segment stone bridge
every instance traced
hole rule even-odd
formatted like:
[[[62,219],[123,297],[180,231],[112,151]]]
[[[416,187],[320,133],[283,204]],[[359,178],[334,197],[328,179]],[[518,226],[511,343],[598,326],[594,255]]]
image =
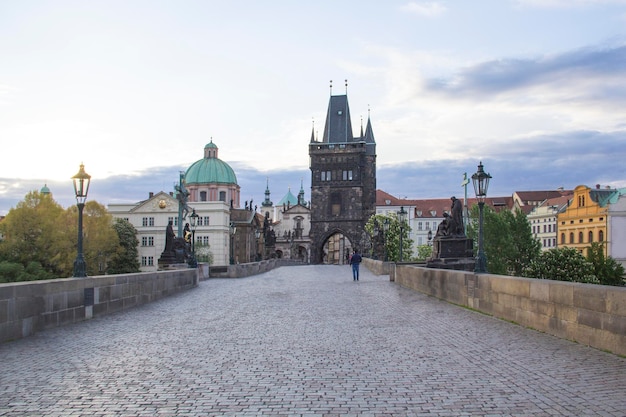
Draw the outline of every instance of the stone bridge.
[[[552,336],[416,292],[362,268],[360,281],[353,282],[349,266],[288,266],[245,278],[208,279],[188,290],[134,308],[35,333],[28,337],[0,344],[0,416],[116,416],[461,416],[626,416],[626,358]]]

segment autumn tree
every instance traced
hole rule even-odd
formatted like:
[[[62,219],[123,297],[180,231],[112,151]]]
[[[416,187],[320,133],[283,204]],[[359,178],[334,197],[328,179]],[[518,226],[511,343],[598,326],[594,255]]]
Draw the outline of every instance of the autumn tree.
[[[67,253],[72,252],[73,244],[66,222],[66,215],[64,209],[48,194],[32,191],[26,195],[24,199],[8,212],[3,222],[0,223],[0,231],[4,237],[0,245],[0,260],[20,264],[25,268],[32,262],[38,263],[43,269],[55,277],[64,276],[67,268],[64,262]]]
[[[112,254],[107,264],[107,273],[111,274],[115,274],[139,272],[138,252],[138,248],[137,230],[131,223],[124,219],[116,218],[113,222],[113,228],[117,234],[119,242],[118,250]]]

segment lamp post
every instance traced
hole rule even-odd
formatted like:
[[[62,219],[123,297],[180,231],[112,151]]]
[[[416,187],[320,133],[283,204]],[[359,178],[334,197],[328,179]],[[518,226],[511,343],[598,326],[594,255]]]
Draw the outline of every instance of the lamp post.
[[[91,176],[84,171],[84,164],[81,163],[80,168],[78,173],[72,177],[78,209],[78,234],[77,257],[74,263],[74,277],[86,277],[86,265],[83,254],[83,211],[89,188]]]
[[[432,234],[432,230],[429,230],[427,236],[428,242],[428,246],[431,246],[432,244],[432,239],[433,235]]]
[[[231,244],[230,247],[230,264],[233,265],[235,264],[234,253],[234,237],[236,232],[236,228],[235,223],[231,220],[230,225]]]
[[[386,242],[387,238],[387,233],[389,229],[390,225],[390,220],[387,216],[383,221],[383,248],[384,252],[383,257],[383,261],[386,262],[388,261],[387,254]]]
[[[261,230],[257,228],[255,230],[255,239],[256,243],[255,248],[255,259],[257,262],[261,261],[261,257],[259,251],[259,241],[261,234]]]
[[[484,172],[482,161],[478,164],[478,169],[476,173],[472,175],[472,179],[476,197],[478,201],[479,209],[479,223],[478,246],[478,250],[474,272],[477,273],[487,273],[486,261],[486,256],[484,251],[483,230],[483,212],[489,181],[492,178],[489,173]]]
[[[199,217],[194,208],[190,217],[192,237],[191,240],[191,257],[188,266],[191,268],[197,268],[198,265],[195,253],[195,233],[198,222],[198,217]]]
[[[400,223],[400,235],[399,248],[400,252],[399,257],[399,262],[403,262],[403,237],[404,223],[408,214],[404,209],[402,205],[401,208],[399,212],[398,213],[398,219]]]

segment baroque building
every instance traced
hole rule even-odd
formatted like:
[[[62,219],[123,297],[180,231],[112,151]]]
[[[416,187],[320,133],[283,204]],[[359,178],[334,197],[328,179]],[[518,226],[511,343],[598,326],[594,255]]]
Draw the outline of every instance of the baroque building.
[[[247,236],[231,236],[231,217],[234,211],[238,211],[240,190],[235,173],[229,165],[218,158],[218,147],[211,141],[204,148],[204,157],[191,164],[187,170],[180,173],[180,181],[174,192],[149,193],[148,199],[128,204],[108,204],[108,210],[114,217],[126,219],[137,229],[139,242],[138,251],[141,272],[154,271],[159,267],[157,262],[165,246],[165,231],[170,221],[178,237],[183,237],[182,229],[185,223],[190,223],[190,216],[194,210],[198,216],[196,229],[194,234],[196,253],[201,261],[210,258],[213,265],[228,265],[235,249],[241,249],[236,253],[243,263],[251,259],[250,250],[254,250],[254,239]],[[253,227],[246,227],[254,222],[252,216],[236,216],[238,234],[247,233],[253,235]],[[181,199],[186,195],[186,210],[181,212]],[[247,244],[251,239],[253,244]]]
[[[369,218],[376,213],[376,145],[369,115],[365,131],[362,126],[358,137],[353,134],[347,95],[335,95],[331,93],[327,113],[324,131],[321,141],[316,139],[313,129],[309,146],[311,178],[311,253],[310,262],[314,264],[325,263],[345,263],[352,249],[363,250],[370,242],[364,227]]]

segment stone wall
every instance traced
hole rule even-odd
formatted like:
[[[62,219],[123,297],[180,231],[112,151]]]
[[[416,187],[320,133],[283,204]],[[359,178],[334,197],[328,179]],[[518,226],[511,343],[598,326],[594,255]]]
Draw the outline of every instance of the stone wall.
[[[279,258],[270,259],[258,262],[245,263],[225,266],[211,266],[209,269],[209,276],[201,279],[210,278],[240,278],[260,274],[282,266],[289,266],[304,265],[301,261]]]
[[[396,265],[390,272],[390,278],[400,285],[449,302],[474,309],[478,311],[556,336],[620,355],[626,355],[626,288],[608,286],[485,274],[475,274],[471,272],[435,269],[409,265]]]
[[[72,278],[0,284],[0,342],[26,337],[39,331],[76,322],[138,306],[198,286],[199,269],[186,269],[130,274],[111,275],[80,278]]]

